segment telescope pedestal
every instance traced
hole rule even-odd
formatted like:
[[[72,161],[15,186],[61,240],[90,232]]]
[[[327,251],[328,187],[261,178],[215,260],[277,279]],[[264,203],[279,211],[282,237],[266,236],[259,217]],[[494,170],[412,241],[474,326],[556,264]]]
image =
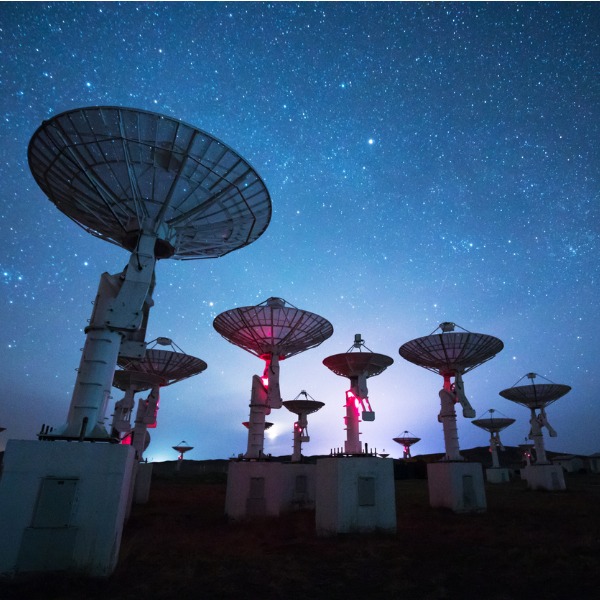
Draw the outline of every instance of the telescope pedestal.
[[[145,504],[148,502],[149,498],[153,468],[153,463],[140,462],[135,465],[135,479],[133,493],[133,504]]]
[[[480,463],[462,461],[460,462],[443,462],[431,463],[427,465],[430,506],[435,508],[442,507],[449,508],[457,513],[485,512],[487,508],[482,467]]]
[[[104,578],[112,573],[117,563],[123,526],[131,498],[134,457],[134,450],[129,446],[103,443],[18,440],[9,440],[5,452],[3,473],[0,489],[0,574],[12,575],[18,572],[69,571]]]
[[[510,481],[510,469],[503,467],[493,467],[486,469],[486,479],[488,483],[505,483]]]
[[[550,491],[565,490],[566,486],[563,469],[560,465],[549,464],[541,465],[537,464],[535,465],[528,465],[521,470],[522,478],[526,480],[529,489],[536,490],[546,490]]]
[[[395,485],[392,459],[388,459],[365,456],[363,457],[342,457],[319,459],[317,463],[316,498],[316,531],[318,536],[330,536],[342,533],[379,531],[389,533],[396,533]]]
[[[315,504],[315,476],[316,468],[314,464],[247,461],[231,461],[228,470],[225,513],[230,519],[240,520],[252,517],[277,516],[281,513],[301,509],[313,509]]]

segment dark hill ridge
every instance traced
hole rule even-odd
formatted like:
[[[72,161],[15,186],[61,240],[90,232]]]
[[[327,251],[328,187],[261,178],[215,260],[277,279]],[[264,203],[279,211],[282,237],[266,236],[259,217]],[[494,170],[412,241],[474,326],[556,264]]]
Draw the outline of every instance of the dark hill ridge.
[[[179,472],[188,475],[199,475],[211,473],[226,473],[229,459],[213,459],[199,460],[185,459],[181,461],[174,460],[154,463],[153,472],[160,477],[162,474],[173,473],[179,461]],[[499,451],[500,466],[518,469],[523,465],[522,452],[520,448],[511,446],[505,446],[505,451]],[[492,459],[488,446],[467,449],[461,449],[460,453],[467,461],[480,462],[484,468],[491,467]],[[393,457],[394,461],[399,463],[420,462],[424,463],[437,462],[443,458],[444,453],[418,454],[407,460]],[[291,460],[290,455],[268,457],[271,461],[287,462]],[[320,458],[325,458],[330,455],[316,455],[303,457],[306,462],[315,462]],[[549,459],[571,454],[563,452],[547,451],[546,452]],[[1,467],[5,451],[0,451],[0,467]],[[572,455],[585,459],[587,455]]]
[[[229,461],[224,459],[204,460],[198,460],[184,459],[153,463],[153,478],[186,478],[198,476],[203,479],[211,479],[216,482],[225,480]],[[426,464],[439,461],[444,457],[443,453],[431,454],[417,455],[409,459],[394,458],[395,479],[426,478]],[[504,451],[499,451],[499,459],[500,465],[517,471],[524,465],[521,448],[506,446]],[[461,454],[467,461],[480,462],[484,468],[492,467],[492,457],[488,446],[461,450]],[[269,456],[267,460],[278,462],[289,462],[291,458],[289,454],[281,456]],[[303,457],[305,462],[314,463],[320,458],[326,458],[330,455],[316,455]],[[548,458],[552,459],[566,454],[560,452],[546,451]],[[585,456],[577,455],[585,460]]]

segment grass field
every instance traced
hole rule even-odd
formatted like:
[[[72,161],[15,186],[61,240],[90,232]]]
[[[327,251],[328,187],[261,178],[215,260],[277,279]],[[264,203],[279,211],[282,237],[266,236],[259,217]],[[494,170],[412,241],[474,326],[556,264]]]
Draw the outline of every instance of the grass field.
[[[395,535],[368,534],[319,538],[315,535],[314,512],[307,511],[244,523],[228,523],[224,516],[225,484],[214,477],[200,476],[184,479],[154,479],[149,504],[135,506],[124,531],[118,568],[109,579],[97,580],[61,575],[25,576],[0,583],[0,597],[4,600],[139,599],[322,599],[509,600],[585,600],[597,597],[600,577],[600,474],[567,474],[567,491],[558,492],[528,491],[524,481],[486,486],[488,509],[484,514],[458,515],[448,510],[429,508],[426,479],[409,479],[396,481],[397,531]]]

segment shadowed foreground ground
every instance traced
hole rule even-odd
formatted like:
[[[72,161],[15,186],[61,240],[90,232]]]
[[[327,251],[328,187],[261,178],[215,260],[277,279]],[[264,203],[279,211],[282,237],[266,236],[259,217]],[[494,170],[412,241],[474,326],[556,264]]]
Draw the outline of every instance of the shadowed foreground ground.
[[[488,512],[480,515],[457,515],[447,510],[429,508],[426,480],[397,480],[397,511],[398,531],[396,535],[346,535],[328,539],[317,538],[314,532],[314,513],[304,512],[242,524],[227,523],[223,513],[226,485],[209,476],[180,480],[154,479],[149,504],[135,507],[124,532],[119,564],[113,576],[102,581],[70,576],[30,576],[0,583],[0,598],[60,600],[115,599],[292,599],[349,598],[380,599],[518,600],[589,599],[597,597],[600,565],[600,475],[567,475],[567,492],[531,492],[521,480],[487,487]]]

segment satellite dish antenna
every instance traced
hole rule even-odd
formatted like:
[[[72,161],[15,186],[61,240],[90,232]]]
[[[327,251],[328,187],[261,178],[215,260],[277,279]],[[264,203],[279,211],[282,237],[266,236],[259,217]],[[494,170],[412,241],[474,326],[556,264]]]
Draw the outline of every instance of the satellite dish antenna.
[[[304,390],[303,390],[292,400],[283,401],[283,405],[291,412],[296,414],[300,418],[294,423],[293,436],[293,452],[291,462],[300,462],[302,457],[301,453],[302,443],[311,441],[308,432],[308,415],[318,411],[324,406],[323,402],[317,401]]]
[[[184,454],[190,451],[194,448],[185,441],[181,441],[180,443],[175,446],[172,447],[175,451],[179,453],[178,460],[180,461],[184,459]]]
[[[346,427],[347,437],[344,448],[346,454],[362,454],[363,450],[360,440],[359,424],[361,420],[372,421],[376,418],[368,397],[367,379],[379,375],[394,362],[391,357],[373,352],[367,348],[361,334],[355,334],[354,342],[347,352],[329,356],[323,360],[323,364],[338,376],[345,377],[350,380],[350,389],[346,391]]]
[[[157,338],[155,345],[148,348],[142,360],[119,358],[118,363],[124,370],[115,372],[113,384],[120,389],[125,389],[126,396],[116,404],[113,420],[113,431],[123,436],[135,449],[138,460],[141,460],[145,449],[142,445],[148,428],[156,428],[160,396],[160,388],[170,385],[203,372],[208,365],[200,359],[186,354],[168,338]],[[139,401],[133,430],[130,425],[130,418],[134,405],[133,396],[137,391],[152,390],[146,400]],[[157,349],[156,344],[167,345],[171,344],[172,350]]]
[[[145,351],[143,340],[155,279],[154,272],[156,259],[171,258],[183,260],[219,257],[253,242],[266,230],[271,217],[271,201],[265,185],[251,166],[228,146],[205,132],[170,117],[142,110],[103,106],[76,109],[62,113],[42,123],[31,139],[28,149],[28,161],[36,182],[56,207],[92,235],[127,249],[132,255],[123,273],[102,275],[89,327],[66,424],[45,438],[108,441],[110,437],[103,424],[118,356],[142,359]]]
[[[495,409],[489,409],[488,413],[484,413],[484,417],[472,421],[473,425],[485,430],[491,434],[490,441],[490,451],[492,455],[492,468],[500,468],[498,453],[498,450],[504,451],[504,447],[500,439],[500,432],[515,422],[515,419],[505,417],[495,417]],[[490,416],[485,419],[485,414],[489,414]]]
[[[411,458],[410,447],[415,444],[421,440],[421,438],[415,436],[408,431],[405,431],[397,437],[392,439],[403,446],[403,459]]]
[[[441,411],[438,418],[443,425],[446,454],[444,461],[461,461],[465,459],[460,455],[454,404],[458,402],[463,406],[463,416],[470,418],[475,417],[475,412],[465,396],[462,375],[489,360],[503,349],[502,341],[492,336],[479,333],[472,333],[465,330],[459,332],[455,330],[456,324],[449,322],[444,322],[430,335],[409,341],[400,347],[399,353],[404,359],[441,375],[444,380],[443,388],[439,393],[441,404]],[[450,381],[454,376],[454,383]]]
[[[272,422],[265,422],[264,430],[266,431],[272,427],[274,423]],[[246,421],[242,422],[242,424],[246,429],[250,429],[250,425],[251,425],[249,421]]]
[[[543,426],[547,429],[551,437],[556,437],[556,432],[548,422],[546,414],[546,407],[568,393],[572,388],[567,385],[554,383],[547,379],[535,373],[529,373],[524,376],[511,387],[501,391],[500,396],[530,409],[530,421],[531,429],[529,437],[534,443],[537,465],[551,464],[546,455],[543,431]],[[535,378],[541,377],[549,383],[535,384]],[[526,377],[532,382],[528,385],[517,385]]]
[[[214,320],[213,325],[217,332],[229,342],[240,347],[265,361],[265,366],[262,378],[257,375],[253,376],[247,451],[244,458],[260,458],[264,450],[264,429],[265,417],[273,409],[281,408],[282,404],[279,382],[279,361],[290,357],[317,346],[330,337],[333,332],[333,326],[325,318],[310,312],[298,309],[281,298],[272,297],[258,305],[236,308],[221,313]]]

